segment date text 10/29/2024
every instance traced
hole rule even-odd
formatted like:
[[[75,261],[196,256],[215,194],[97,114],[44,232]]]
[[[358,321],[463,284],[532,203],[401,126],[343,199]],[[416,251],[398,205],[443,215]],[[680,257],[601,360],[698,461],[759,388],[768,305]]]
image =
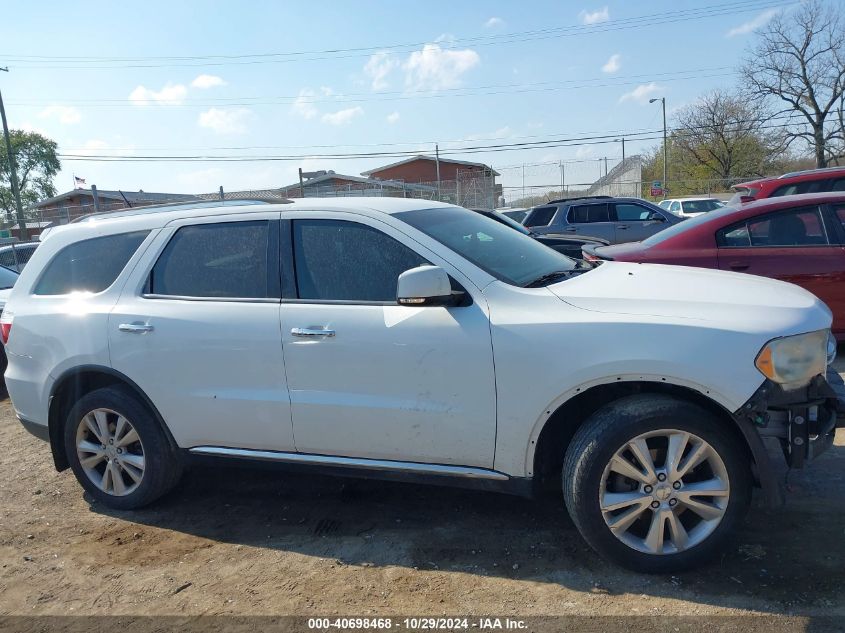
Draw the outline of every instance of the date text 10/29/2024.
[[[458,617],[421,617],[391,618],[340,617],[336,618],[308,618],[307,625],[309,630],[325,631],[332,630],[411,630],[415,631],[434,630],[445,630],[449,631],[460,630],[489,631],[502,630],[523,630],[527,628],[526,622],[520,619],[489,617],[476,617],[472,618]]]

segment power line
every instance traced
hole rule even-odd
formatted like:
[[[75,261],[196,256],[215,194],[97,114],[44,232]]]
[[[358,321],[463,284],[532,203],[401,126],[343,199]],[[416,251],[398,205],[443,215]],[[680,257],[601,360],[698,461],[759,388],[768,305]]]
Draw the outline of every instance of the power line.
[[[306,159],[333,160],[344,160],[368,158],[404,158],[418,155],[419,151],[397,151],[319,154],[243,156],[235,155],[224,156],[188,155],[175,156],[155,155],[140,156],[132,155],[61,154],[60,158],[71,161],[98,162],[281,162],[300,161]],[[617,143],[619,134],[605,134],[601,135],[551,139],[543,141],[534,141],[515,143],[503,143],[449,148],[440,153],[444,155],[458,155],[566,147],[573,147]],[[772,129],[782,129],[790,126],[789,118],[795,118],[795,112],[784,116],[777,116],[766,119],[760,118],[734,122],[734,126],[766,121],[767,125],[761,125],[757,130]],[[648,132],[623,134],[631,142],[655,140],[663,137],[656,134],[661,130],[646,131]],[[693,136],[690,132],[675,131],[672,138],[685,138]],[[713,126],[698,126],[687,130],[708,129]],[[778,120],[786,120],[786,123],[771,123]]]
[[[474,91],[506,89],[518,93],[529,92],[533,89],[574,89],[623,85],[631,85],[645,79],[665,81],[697,79],[723,75],[704,75],[700,74],[731,70],[732,66],[720,66],[622,76],[610,78],[605,76],[577,79],[548,81],[523,84],[496,84],[442,89],[433,94],[426,90],[366,92],[337,93],[327,96],[280,95],[276,96],[249,96],[195,99],[185,98],[179,103],[149,103],[163,107],[178,107],[187,105],[201,107],[272,105],[331,103],[342,103],[360,101],[380,101],[391,100],[391,95],[405,99],[456,96],[476,96]],[[15,105],[85,105],[89,107],[137,107],[142,104],[127,98],[121,99],[92,98],[82,99],[45,99],[23,99],[10,102]],[[478,92],[479,95],[506,94],[502,92]],[[354,99],[354,97],[370,97],[363,99]]]
[[[380,51],[395,53],[406,52],[433,42],[416,42],[384,46],[306,51],[275,52],[239,55],[213,55],[157,57],[127,57],[123,58],[7,55],[6,60],[14,67],[33,69],[100,69],[222,66],[331,60],[364,57]],[[434,42],[446,50],[466,45],[487,46],[506,44],[519,44],[541,40],[610,32],[677,23],[782,7],[795,4],[794,0],[741,0],[706,7],[638,16],[610,21],[597,25],[574,25],[529,31],[457,39],[446,42]],[[63,62],[71,60],[72,64],[54,62]]]

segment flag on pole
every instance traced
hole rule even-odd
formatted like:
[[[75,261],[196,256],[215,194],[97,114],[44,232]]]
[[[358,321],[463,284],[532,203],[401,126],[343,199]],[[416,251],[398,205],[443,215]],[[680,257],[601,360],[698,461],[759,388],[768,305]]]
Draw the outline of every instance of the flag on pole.
[[[84,178],[76,177],[74,174],[74,182],[77,188],[81,188],[82,186],[86,185],[86,181]]]

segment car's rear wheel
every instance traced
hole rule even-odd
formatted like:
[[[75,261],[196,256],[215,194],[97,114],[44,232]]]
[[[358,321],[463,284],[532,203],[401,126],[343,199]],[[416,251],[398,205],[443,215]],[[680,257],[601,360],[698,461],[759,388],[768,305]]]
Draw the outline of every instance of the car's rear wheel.
[[[563,476],[565,502],[579,531],[595,550],[612,561],[637,571],[668,572],[697,566],[713,556],[723,545],[749,505],[751,481],[749,460],[735,433],[713,414],[691,403],[663,395],[636,395],[615,402],[594,413],[577,432],[566,454]]]
[[[107,387],[86,394],[73,407],[66,421],[64,432],[65,449],[71,468],[81,484],[96,500],[116,509],[134,509],[150,503],[171,489],[177,482],[181,474],[181,461],[158,422],[145,405],[131,391],[118,387]]]

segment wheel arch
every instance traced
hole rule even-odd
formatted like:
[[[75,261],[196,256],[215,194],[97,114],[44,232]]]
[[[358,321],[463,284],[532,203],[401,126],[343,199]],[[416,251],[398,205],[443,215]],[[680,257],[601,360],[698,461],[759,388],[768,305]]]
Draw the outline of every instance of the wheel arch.
[[[63,428],[71,408],[84,395],[98,389],[111,386],[122,386],[137,396],[158,421],[172,447],[176,450],[178,446],[158,410],[143,390],[133,381],[122,373],[107,366],[93,365],[82,365],[67,370],[60,375],[51,388],[48,409],[48,427],[51,450],[55,466],[58,471],[66,470],[69,466],[63,447]]]
[[[780,505],[783,500],[783,495],[765,446],[755,428],[746,420],[737,418],[725,407],[707,394],[685,385],[654,378],[643,380],[629,380],[615,379],[611,382],[603,382],[575,390],[574,394],[546,410],[529,443],[526,464],[537,491],[559,490],[560,477],[565,453],[575,433],[590,415],[605,405],[629,395],[645,393],[666,394],[697,405],[714,414],[735,436],[745,450],[751,463],[755,482],[761,486],[770,505]]]

